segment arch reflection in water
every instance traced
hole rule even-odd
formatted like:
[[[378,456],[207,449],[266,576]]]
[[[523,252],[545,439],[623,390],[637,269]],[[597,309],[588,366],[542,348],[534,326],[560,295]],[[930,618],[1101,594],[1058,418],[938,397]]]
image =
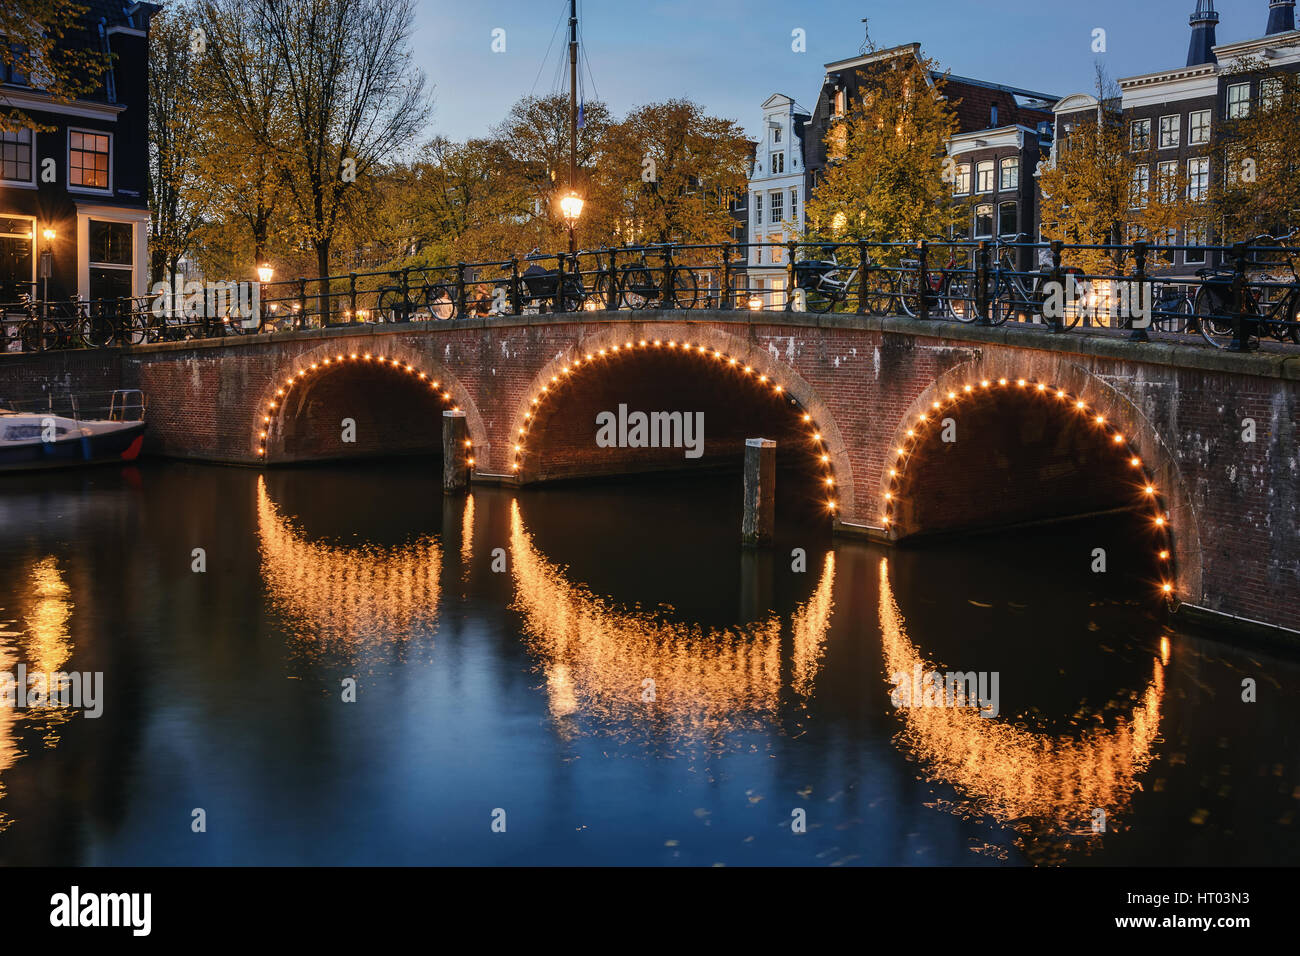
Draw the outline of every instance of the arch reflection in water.
[[[564,571],[541,556],[524,526],[517,500],[511,503],[511,559],[515,588],[515,609],[522,614],[530,652],[539,660],[545,677],[550,711],[566,734],[585,732],[631,737],[651,733],[671,743],[708,742],[713,748],[726,746],[728,734],[766,727],[777,718],[782,689],[781,617],[772,612],[763,620],[740,627],[719,629],[665,620],[663,615],[622,608],[567,580]],[[833,557],[829,552],[815,593],[793,613],[789,626],[794,641],[792,690],[807,696],[813,688],[832,611]]]
[[[987,814],[1020,832],[1022,849],[1034,842],[1034,852],[1050,852],[1051,844],[1076,834],[1091,834],[1095,810],[1105,811],[1106,830],[1115,830],[1153,756],[1151,747],[1158,734],[1164,690],[1163,661],[1153,657],[1151,679],[1129,713],[1118,718],[1112,728],[1089,728],[1077,737],[1052,737],[980,715],[978,709],[963,707],[916,706],[899,708],[904,725],[897,740],[937,778],[954,786],[964,799],[953,810],[964,815]],[[888,561],[880,559],[880,618],[886,675],[941,669],[937,663],[926,660],[907,636],[906,625],[890,587]]]
[[[74,648],[67,626],[74,606],[70,598],[71,591],[54,557],[48,556],[34,563],[27,575],[29,602],[17,609],[18,618],[11,620],[0,617],[0,673],[14,675],[19,663],[25,664],[29,674],[49,675],[62,671]],[[61,706],[45,705],[38,701],[35,708],[12,709],[0,706],[0,798],[4,796],[3,774],[24,755],[19,738],[25,723],[40,733],[47,749],[55,747],[60,739],[58,728],[75,714],[73,710]],[[12,820],[0,810],[0,831],[4,830]],[[58,692],[58,687],[46,685],[46,696]]]
[[[311,541],[282,514],[270,499],[263,476],[257,483],[257,513],[263,577],[273,607],[285,617],[294,651],[314,661],[336,655],[354,662],[363,649],[395,648],[420,631],[431,635],[436,624],[440,593],[441,548],[436,538],[427,534],[401,546],[345,545]]]

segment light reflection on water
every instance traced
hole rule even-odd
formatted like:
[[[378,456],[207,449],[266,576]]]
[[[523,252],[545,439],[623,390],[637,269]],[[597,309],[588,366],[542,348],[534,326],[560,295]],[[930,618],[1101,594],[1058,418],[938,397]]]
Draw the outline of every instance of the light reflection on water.
[[[460,499],[442,499],[434,466],[418,463],[257,473],[174,464],[13,483],[0,536],[0,671],[17,665],[105,671],[104,717],[86,721],[49,709],[0,716],[0,863],[397,863],[902,864],[1287,862],[1300,850],[1293,823],[1300,782],[1286,736],[1300,719],[1297,660],[1190,638],[1164,623],[1124,575],[1075,574],[1071,549],[1105,545],[1118,569],[1128,531],[1101,525],[1020,545],[983,540],[908,552],[810,535],[801,522],[784,520],[770,553],[744,553],[738,544],[738,487],[728,479],[594,485],[519,492],[483,487]],[[892,708],[889,675],[918,665],[1002,672],[1002,716],[991,721],[962,708]],[[222,840],[194,840],[187,824],[196,805],[222,824]],[[1245,676],[1267,689],[1257,705],[1237,704]],[[491,808],[509,808],[509,837],[490,833]],[[358,677],[358,702],[340,703],[339,680]],[[191,549],[207,549],[207,573],[191,572]],[[793,809],[807,811],[808,833],[791,832]],[[794,547],[808,552],[806,573],[791,569]],[[1093,810],[1106,811],[1106,833],[1091,833]]]

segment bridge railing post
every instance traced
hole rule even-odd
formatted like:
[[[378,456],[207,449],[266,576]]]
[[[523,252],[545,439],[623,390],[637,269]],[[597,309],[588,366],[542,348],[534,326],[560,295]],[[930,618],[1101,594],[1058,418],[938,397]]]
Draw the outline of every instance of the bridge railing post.
[[[733,307],[731,286],[732,282],[732,267],[731,263],[732,243],[727,241],[723,246],[722,265],[722,277],[719,301],[719,307],[724,310],[731,310]]]
[[[784,311],[792,311],[795,297],[797,293],[797,282],[795,258],[797,253],[797,244],[795,240],[789,240],[786,245],[786,283]]]
[[[1064,293],[1064,274],[1061,263],[1065,243],[1061,240],[1052,240],[1050,246],[1052,259],[1051,280],[1060,292],[1062,306],[1051,319],[1051,329],[1053,333],[1065,332],[1063,311],[1068,300]]]
[[[1142,239],[1133,244],[1134,258],[1134,276],[1126,298],[1122,295],[1118,297],[1121,303],[1127,302],[1126,309],[1131,328],[1130,341],[1145,342],[1150,341],[1147,327],[1154,316],[1148,311],[1145,317],[1147,325],[1136,324],[1142,316],[1144,301],[1149,310],[1153,309],[1152,297],[1146,296],[1148,243]]]
[[[661,248],[664,259],[663,272],[663,306],[668,309],[675,309],[677,305],[673,280],[673,261],[671,245],[666,244]]]
[[[456,294],[455,317],[459,319],[466,317],[466,297],[465,264],[459,261],[456,265]]]
[[[566,273],[565,270],[566,263],[564,254],[560,254],[556,256],[557,260],[556,280],[552,308],[553,312],[559,313],[564,311],[564,306],[563,297]]]
[[[975,298],[977,314],[977,324],[987,326],[991,324],[990,317],[989,273],[990,259],[990,248],[987,240],[980,240],[978,245],[975,284]]]
[[[606,297],[606,308],[611,311],[617,311],[619,307],[619,294],[617,286],[617,279],[618,275],[616,257],[616,251],[612,248],[608,250]]]
[[[356,322],[357,308],[357,275],[354,271],[349,274],[349,318],[351,322]]]
[[[868,307],[870,283],[869,276],[871,265],[866,238],[860,238],[857,242],[858,265],[859,269],[858,278],[858,299],[857,314],[862,315],[868,314]]]
[[[1249,336],[1247,314],[1248,293],[1246,272],[1248,253],[1248,245],[1244,241],[1233,245],[1234,272],[1231,284],[1234,304],[1233,337],[1227,348],[1228,351],[1243,352],[1249,349]]]
[[[512,313],[517,316],[522,313],[522,303],[520,285],[519,263],[517,257],[512,256],[509,262],[511,271],[510,286],[511,303]]]
[[[401,283],[401,287],[403,307],[404,314],[403,318],[409,322],[414,312],[414,305],[411,301],[410,294],[410,267],[408,266],[402,268]]]
[[[918,265],[918,319],[926,320],[930,319],[930,308],[929,301],[930,297],[928,263],[928,242],[923,239],[917,241]]]
[[[299,277],[297,281],[298,287],[298,315],[296,325],[297,329],[301,330],[306,322],[307,306],[306,283],[307,281],[305,277]]]

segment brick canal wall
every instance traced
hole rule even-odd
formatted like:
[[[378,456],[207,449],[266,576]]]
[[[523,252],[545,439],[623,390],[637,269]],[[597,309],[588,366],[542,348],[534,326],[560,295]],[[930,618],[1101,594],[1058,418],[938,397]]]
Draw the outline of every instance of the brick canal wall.
[[[682,466],[682,450],[599,448],[594,416],[624,400],[632,409],[706,412],[706,464],[757,434],[777,439],[784,454],[825,455],[832,485],[817,492],[837,502],[838,527],[895,539],[974,526],[997,525],[1122,506],[1147,481],[1157,490],[1154,511],[1169,522],[1177,596],[1211,610],[1299,629],[1300,544],[1295,443],[1300,359],[1268,354],[1230,355],[1192,345],[1134,344],[1108,337],[1017,328],[984,329],[940,322],[777,313],[661,312],[540,316],[268,335],[217,343],[176,343],[72,356],[0,356],[0,389],[82,369],[97,384],[107,376],[145,390],[151,401],[148,452],[247,465],[434,448],[443,407],[466,410],[478,476],[523,481]],[[357,423],[357,441],[346,447],[339,436],[345,416]],[[942,420],[955,422],[956,442],[939,440]],[[1099,414],[1106,425],[1084,427]]]

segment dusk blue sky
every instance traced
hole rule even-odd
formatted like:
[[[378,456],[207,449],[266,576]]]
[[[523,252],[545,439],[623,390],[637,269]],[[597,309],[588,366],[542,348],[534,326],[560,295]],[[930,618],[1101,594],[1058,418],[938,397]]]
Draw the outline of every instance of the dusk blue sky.
[[[1092,0],[1080,3],[1051,0],[643,0],[579,0],[579,12],[595,89],[618,117],[637,105],[681,96],[697,100],[712,114],[737,120],[752,134],[759,126],[759,105],[772,92],[784,92],[811,110],[827,62],[856,55],[862,39],[861,17],[869,17],[872,38],[882,47],[917,41],[953,73],[1060,95],[1093,88],[1094,60],[1101,60],[1113,78],[1179,66],[1185,62],[1194,0]],[[437,89],[432,131],[457,139],[485,134],[521,95],[551,92],[565,36],[558,32],[548,59],[545,52],[557,22],[567,10],[567,0],[417,0],[416,60]],[[1263,35],[1268,14],[1268,0],[1218,0],[1220,44]],[[1091,53],[1092,31],[1099,26],[1107,31],[1107,54]],[[791,29],[806,30],[807,53],[791,53]],[[491,53],[491,31],[506,29],[506,53]]]

